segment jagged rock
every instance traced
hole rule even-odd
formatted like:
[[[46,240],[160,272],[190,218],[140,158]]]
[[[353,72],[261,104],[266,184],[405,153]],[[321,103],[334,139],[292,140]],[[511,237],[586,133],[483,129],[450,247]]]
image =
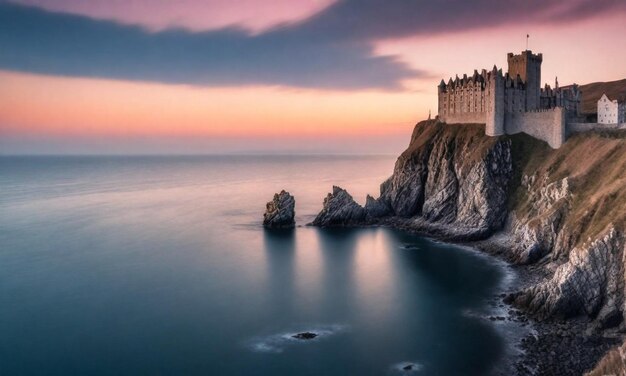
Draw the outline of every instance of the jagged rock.
[[[372,218],[379,218],[387,216],[391,214],[391,210],[387,204],[381,198],[375,199],[371,196],[367,194],[366,199],[365,210],[368,216]]]
[[[512,175],[511,141],[504,138],[489,138],[480,135],[480,126],[473,126],[450,128],[431,121],[422,123],[416,127],[409,148],[397,159],[392,176],[381,185],[381,193],[378,199],[367,196],[365,208],[365,218],[360,206],[351,199],[347,201],[350,209],[343,208],[346,204],[336,204],[322,211],[313,224],[326,226],[376,222],[385,217],[396,217],[395,221],[387,222],[438,236],[465,240],[483,238],[502,227],[507,215],[506,205],[508,185]],[[402,221],[401,218],[413,218],[411,222]],[[338,207],[342,207],[342,213],[335,213]]]
[[[421,163],[417,164],[413,161],[404,159],[401,156],[396,163],[393,175],[387,180],[381,184],[381,197],[390,204],[394,214],[403,217],[410,217],[419,213],[423,202],[424,194],[424,187],[427,174],[427,168]]]
[[[360,224],[364,222],[366,218],[366,212],[364,208],[354,201],[351,195],[345,190],[337,186],[333,186],[333,192],[328,194],[323,203],[323,208],[311,224],[318,226],[340,226]]]
[[[479,131],[477,126],[468,126],[460,131],[452,132],[450,127],[446,127],[430,122],[425,122],[416,127],[410,147],[398,158],[392,176],[381,185],[381,199],[396,216],[405,217],[419,216],[437,225],[447,225],[451,228],[464,228],[463,233],[478,233],[487,235],[503,226],[507,213],[506,202],[508,197],[507,192],[512,173],[511,141],[504,138],[495,138],[478,137]]]
[[[485,145],[484,155],[480,155],[473,164],[465,162],[469,169],[468,173],[463,173],[463,167],[459,166],[462,162],[457,162],[456,168],[460,183],[459,193],[457,197],[458,208],[455,223],[467,227],[482,229],[491,234],[503,226],[507,215],[508,186],[513,173],[511,151],[511,140],[500,138],[490,145]],[[464,159],[463,155],[471,155],[470,150],[476,147],[470,142],[465,148],[466,152],[458,157]]]
[[[434,145],[431,155],[428,162],[428,171],[425,189],[425,199],[422,210],[422,216],[427,220],[432,222],[451,223],[455,221],[457,213],[457,204],[456,200],[458,193],[458,188],[459,182],[454,167],[454,144],[450,142],[441,142]]]
[[[563,220],[569,211],[569,202],[571,195],[569,188],[569,181],[567,177],[552,183],[547,183],[545,178],[539,187],[534,186],[536,179],[536,174],[531,177],[524,176],[521,183],[528,193],[529,210],[521,217],[513,215],[511,232],[513,236],[515,246],[513,250],[516,254],[514,261],[524,264],[535,262],[556,248],[558,244],[563,244],[564,240],[562,230]]]
[[[597,239],[585,245],[572,250],[569,256],[569,260],[558,268],[551,279],[538,285],[531,287],[517,295],[514,299],[515,304],[543,318],[553,316],[561,316],[568,317],[583,314],[596,319],[599,326],[604,327],[621,322],[624,299],[624,259],[626,243],[623,235],[612,227]]]
[[[273,200],[266,204],[266,211],[264,214],[263,226],[270,228],[289,228],[295,226],[295,200],[293,196],[284,190],[279,193],[274,195]]]

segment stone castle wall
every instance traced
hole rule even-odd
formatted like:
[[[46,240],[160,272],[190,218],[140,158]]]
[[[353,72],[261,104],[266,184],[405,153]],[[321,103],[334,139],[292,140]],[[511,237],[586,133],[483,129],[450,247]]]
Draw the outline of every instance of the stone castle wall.
[[[626,129],[626,123],[614,124],[589,123],[576,123],[572,122],[567,124],[566,129],[568,134],[584,132],[594,130],[609,130],[622,129]]]
[[[486,122],[486,112],[473,112],[471,113],[466,113],[445,115],[440,117],[440,120],[449,124],[466,123],[477,123],[481,124]]]
[[[553,148],[559,148],[566,139],[566,115],[565,110],[561,107],[551,109],[509,113],[505,113],[505,130],[506,134],[525,133],[541,140],[545,141]]]
[[[489,136],[498,136],[505,133],[504,123],[505,103],[506,90],[504,87],[504,78],[500,75],[495,74],[487,87],[489,93],[486,117],[485,130],[485,134]]]
[[[489,123],[490,112],[484,113],[470,113],[451,116],[446,119],[440,118],[440,120],[449,124],[467,124],[471,123],[482,124],[486,124],[486,134],[492,136],[507,134],[525,133],[546,142],[553,148],[559,148],[571,134],[596,130],[611,130],[626,129],[626,123],[614,124],[585,123],[569,122],[567,116],[567,111],[561,107],[557,108],[504,114],[504,131],[499,131],[496,129],[489,129]]]

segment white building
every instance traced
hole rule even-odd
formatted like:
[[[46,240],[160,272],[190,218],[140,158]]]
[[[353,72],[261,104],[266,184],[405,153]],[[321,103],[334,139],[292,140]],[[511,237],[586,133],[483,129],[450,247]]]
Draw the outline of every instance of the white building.
[[[626,103],[622,102],[620,103],[616,100],[610,100],[604,93],[601,98],[598,100],[597,105],[598,123],[603,124],[617,124],[626,122]]]

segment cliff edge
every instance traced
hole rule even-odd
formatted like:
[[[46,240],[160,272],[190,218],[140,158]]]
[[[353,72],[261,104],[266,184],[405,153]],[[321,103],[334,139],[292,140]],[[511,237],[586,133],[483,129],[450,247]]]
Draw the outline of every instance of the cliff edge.
[[[363,211],[357,210],[355,201],[349,200],[350,213],[359,212],[358,216],[342,219],[333,216],[333,222],[348,225],[378,224],[402,228],[446,240],[469,242],[514,264],[539,270],[538,277],[519,291],[507,297],[508,302],[530,314],[539,320],[550,319],[585,318],[588,330],[597,333],[611,331],[615,334],[626,331],[626,131],[594,131],[572,135],[559,149],[552,149],[544,142],[524,134],[485,137],[483,124],[448,125],[431,120],[416,124],[409,146],[397,159],[392,176],[381,184],[379,198],[368,197]],[[318,217],[317,225],[334,225]]]

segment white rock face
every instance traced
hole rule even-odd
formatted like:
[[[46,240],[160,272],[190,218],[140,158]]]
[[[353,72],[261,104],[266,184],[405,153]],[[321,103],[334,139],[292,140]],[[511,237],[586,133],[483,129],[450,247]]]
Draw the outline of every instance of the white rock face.
[[[274,195],[273,200],[266,204],[266,211],[264,214],[263,226],[271,228],[287,228],[295,226],[295,201],[294,196],[283,190],[281,192]]]
[[[563,220],[569,212],[569,202],[571,195],[569,188],[569,181],[567,177],[552,183],[543,182],[539,189],[534,188],[536,176],[524,176],[521,183],[528,191],[529,199],[532,203],[530,210],[522,217],[513,216],[511,232],[513,236],[515,246],[513,250],[516,254],[514,260],[519,263],[531,263],[538,260],[549,252],[555,250],[557,243],[562,244],[559,237],[564,235],[561,230]]]
[[[622,313],[624,309],[624,279],[625,245],[624,237],[613,226],[599,238],[571,251],[567,262],[558,268],[551,279],[539,285],[530,288],[520,294],[515,300],[518,305],[523,306],[542,317],[555,315],[568,317],[583,314],[596,319],[597,324],[603,327],[618,324],[622,319]]]

